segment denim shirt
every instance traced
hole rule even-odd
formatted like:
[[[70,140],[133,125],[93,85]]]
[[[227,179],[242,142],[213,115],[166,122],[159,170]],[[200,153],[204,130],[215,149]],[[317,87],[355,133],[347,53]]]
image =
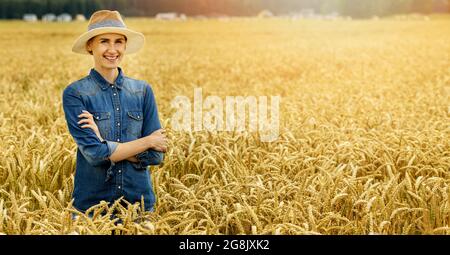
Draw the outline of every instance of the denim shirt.
[[[155,202],[155,196],[152,185],[151,176],[147,168],[150,165],[157,165],[162,162],[163,154],[150,149],[136,155],[137,163],[126,160],[114,163],[109,158],[120,143],[129,142],[150,134],[161,127],[154,95],[150,85],[144,81],[130,78],[124,75],[119,66],[119,73],[115,83],[111,84],[102,77],[95,69],[91,69],[89,75],[67,86],[63,93],[63,107],[69,131],[77,145],[76,171],[75,175],[73,196],[75,208],[83,212],[103,200],[111,204],[116,200],[122,197],[130,203],[141,202],[142,195],[146,211],[152,210]],[[82,110],[86,110],[92,114],[104,141],[100,140],[91,128],[81,128],[85,123],[78,124]]]

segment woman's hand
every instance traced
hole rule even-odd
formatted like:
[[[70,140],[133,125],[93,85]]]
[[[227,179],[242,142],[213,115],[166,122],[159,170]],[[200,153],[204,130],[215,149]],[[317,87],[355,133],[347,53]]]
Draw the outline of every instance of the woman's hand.
[[[80,119],[82,120],[78,121],[78,124],[87,123],[84,125],[80,127],[82,128],[91,128],[99,139],[101,140],[99,141],[103,141],[103,139],[100,134],[98,127],[95,122],[93,118],[93,115],[87,111],[83,110],[83,113],[77,116],[80,118],[84,117],[84,119]]]
[[[151,145],[151,148],[157,151],[164,152],[166,152],[167,148],[167,140],[164,129],[158,129],[148,136],[147,136],[150,141]]]

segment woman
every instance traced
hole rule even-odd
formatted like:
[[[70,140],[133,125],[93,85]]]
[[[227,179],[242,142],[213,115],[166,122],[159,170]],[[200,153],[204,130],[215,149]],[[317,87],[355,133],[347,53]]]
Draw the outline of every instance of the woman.
[[[112,203],[122,197],[131,203],[144,201],[145,211],[153,211],[155,200],[151,179],[147,166],[160,164],[167,145],[165,133],[160,124],[156,103],[152,89],[145,81],[138,80],[125,76],[119,65],[125,54],[135,53],[144,45],[145,37],[140,33],[127,29],[118,11],[101,10],[93,14],[89,20],[88,31],[80,36],[73,45],[72,51],[81,54],[89,54],[93,56],[94,66],[90,71],[89,75],[69,85],[63,92],[63,107],[69,131],[78,146],[73,196],[75,208],[82,212],[102,201]]]

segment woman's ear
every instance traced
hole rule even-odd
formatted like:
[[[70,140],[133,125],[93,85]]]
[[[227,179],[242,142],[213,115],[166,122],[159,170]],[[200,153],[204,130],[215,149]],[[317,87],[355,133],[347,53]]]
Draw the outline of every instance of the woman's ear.
[[[93,55],[92,48],[91,49],[92,38],[88,40],[85,47],[86,49],[86,51],[88,51],[90,55]]]
[[[93,53],[91,49],[90,44],[88,45],[87,43],[86,48],[86,50],[91,56]]]

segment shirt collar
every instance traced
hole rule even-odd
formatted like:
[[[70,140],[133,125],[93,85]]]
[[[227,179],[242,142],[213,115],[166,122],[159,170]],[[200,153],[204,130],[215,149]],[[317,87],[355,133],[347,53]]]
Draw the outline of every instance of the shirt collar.
[[[93,68],[90,71],[89,76],[94,79],[94,80],[101,88],[103,90],[108,89],[106,88],[110,87],[110,83],[98,72]],[[123,84],[124,77],[122,69],[119,66],[118,69],[119,72],[114,84],[115,84],[118,89],[121,89]]]

